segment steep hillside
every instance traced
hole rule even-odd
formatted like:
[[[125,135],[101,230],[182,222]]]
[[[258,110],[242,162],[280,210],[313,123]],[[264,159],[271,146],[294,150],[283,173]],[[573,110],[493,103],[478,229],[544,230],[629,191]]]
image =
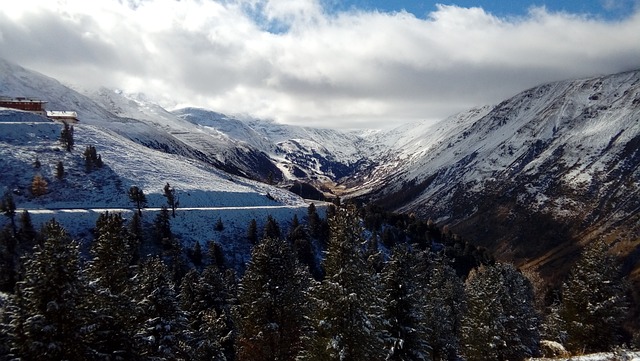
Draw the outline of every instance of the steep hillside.
[[[95,91],[82,90],[82,94],[60,83],[56,80],[0,59],[0,94],[7,96],[25,96],[45,100],[47,110],[72,110],[77,112],[82,124],[88,124],[107,129],[147,147],[205,162],[229,173],[260,180],[266,180],[269,173],[273,173],[277,179],[282,177],[278,168],[271,163],[267,155],[234,140],[203,132],[192,124],[181,119],[141,96],[136,97],[103,88]]]
[[[632,254],[631,263],[637,262],[640,239],[640,168],[640,70],[610,76],[548,84],[525,91],[495,106],[476,109],[449,118],[433,127],[421,128],[419,123],[376,135],[380,139],[390,139],[392,149],[382,165],[361,180],[359,192],[366,193],[386,207],[405,212],[413,212],[451,226],[457,231],[498,252],[503,258],[533,263],[548,270],[554,267],[565,267],[566,256],[577,252],[580,243],[598,237],[607,237],[618,242],[617,246],[625,255]]]
[[[181,192],[181,207],[264,206],[278,204],[300,205],[304,204],[298,197],[274,187],[227,174],[203,162],[150,149],[120,136],[112,131],[98,126],[79,123],[74,126],[75,147],[73,151],[67,153],[58,141],[62,125],[30,113],[0,108],[0,161],[4,172],[0,173],[0,191],[12,191],[17,197],[16,202],[26,207],[40,207],[61,208],[112,207],[129,208],[131,203],[127,195],[128,186],[136,185],[147,191],[149,204],[158,206],[165,203],[161,188],[168,182]],[[104,164],[101,168],[87,170],[83,152],[88,145],[95,146]],[[31,179],[37,174],[42,175],[49,183],[49,192],[41,197],[30,196]],[[65,174],[63,180],[56,180],[55,168],[59,160],[64,164]],[[40,168],[33,165],[36,159],[41,163]],[[265,196],[270,193],[279,203]]]

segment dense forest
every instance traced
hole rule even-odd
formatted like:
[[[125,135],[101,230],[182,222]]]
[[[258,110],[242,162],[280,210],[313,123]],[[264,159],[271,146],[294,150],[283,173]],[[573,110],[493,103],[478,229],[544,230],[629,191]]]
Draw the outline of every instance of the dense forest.
[[[629,284],[621,278],[615,258],[607,253],[607,245],[598,241],[588,247],[560,287],[548,287],[538,276],[495,261],[490,254],[431,222],[408,215],[391,214],[372,206],[359,207],[335,203],[322,218],[312,203],[304,220],[293,217],[286,230],[270,217],[261,233],[253,220],[237,241],[253,244],[250,261],[245,265],[231,265],[214,239],[185,250],[171,231],[171,210],[166,207],[147,225],[136,211],[128,221],[119,213],[102,213],[96,221],[93,240],[86,246],[74,241],[59,223],[53,219],[36,231],[26,210],[18,215],[7,197],[2,205],[7,222],[1,233],[0,359],[41,360],[476,360],[519,360],[544,354],[541,345],[556,341],[573,354],[639,346],[640,338],[633,320],[637,315]],[[212,227],[225,227],[219,219]]]

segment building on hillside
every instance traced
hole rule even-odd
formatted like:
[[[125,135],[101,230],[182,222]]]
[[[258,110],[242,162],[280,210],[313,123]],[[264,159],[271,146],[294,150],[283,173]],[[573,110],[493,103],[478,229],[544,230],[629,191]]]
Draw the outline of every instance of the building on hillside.
[[[77,114],[77,112],[73,111],[47,111],[46,114],[48,118],[52,120],[57,121],[68,123],[77,123],[79,120]]]
[[[44,108],[45,101],[30,98],[20,97],[8,97],[0,96],[0,107],[10,108],[15,109],[36,113],[41,115],[46,116],[46,112]]]

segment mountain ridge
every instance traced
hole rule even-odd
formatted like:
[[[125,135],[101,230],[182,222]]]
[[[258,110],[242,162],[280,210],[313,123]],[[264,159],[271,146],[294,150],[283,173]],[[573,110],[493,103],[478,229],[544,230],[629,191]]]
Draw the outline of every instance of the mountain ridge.
[[[407,158],[397,157],[395,166],[373,170],[375,183],[361,193],[368,194],[365,198],[399,211],[430,217],[473,239],[477,243],[488,247],[503,258],[548,269],[558,266],[563,257],[547,257],[549,252],[559,255],[578,252],[582,244],[597,238],[615,239],[624,234],[614,247],[624,254],[633,253],[640,245],[640,222],[637,216],[640,205],[640,195],[636,186],[640,177],[639,165],[640,113],[640,70],[612,75],[552,83],[529,89],[491,108],[486,113],[475,110],[455,116],[436,125],[430,135],[422,135],[430,150]],[[456,132],[446,133],[453,122],[459,127]]]
[[[479,107],[454,115],[435,124],[420,122],[373,132],[350,132],[285,125],[257,119],[241,119],[204,109],[188,108],[168,111],[139,94],[129,94],[104,88],[80,94],[54,80],[0,60],[0,91],[3,95],[30,96],[46,99],[52,107],[78,111],[82,126],[97,127],[151,149],[217,168],[230,174],[282,185],[300,182],[313,184],[328,196],[338,195],[431,219],[494,251],[504,259],[552,273],[554,268],[564,269],[583,244],[598,238],[608,239],[616,252],[624,256],[640,279],[637,252],[640,247],[640,191],[637,185],[640,178],[640,71],[544,84],[524,91],[496,105]]]

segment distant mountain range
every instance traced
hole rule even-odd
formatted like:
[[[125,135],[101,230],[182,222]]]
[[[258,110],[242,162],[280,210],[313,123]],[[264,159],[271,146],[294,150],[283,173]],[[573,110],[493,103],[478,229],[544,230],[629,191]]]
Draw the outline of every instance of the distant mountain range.
[[[190,108],[168,111],[139,94],[128,94],[110,89],[76,91],[52,79],[0,59],[0,95],[33,97],[46,100],[48,109],[77,111],[80,122],[77,128],[110,134],[100,142],[132,142],[147,149],[157,150],[204,167],[214,167],[228,174],[276,184],[295,191],[294,183],[312,185],[329,196],[334,193],[364,202],[374,202],[389,210],[412,213],[434,221],[495,252],[501,258],[541,270],[549,276],[564,270],[585,242],[598,238],[610,240],[636,279],[640,279],[640,71],[548,84],[527,90],[497,105],[480,107],[453,116],[433,125],[426,123],[407,124],[391,130],[350,132],[285,125],[263,120],[235,117],[203,109]],[[9,114],[0,111],[0,121]],[[113,143],[96,146],[110,148]]]

